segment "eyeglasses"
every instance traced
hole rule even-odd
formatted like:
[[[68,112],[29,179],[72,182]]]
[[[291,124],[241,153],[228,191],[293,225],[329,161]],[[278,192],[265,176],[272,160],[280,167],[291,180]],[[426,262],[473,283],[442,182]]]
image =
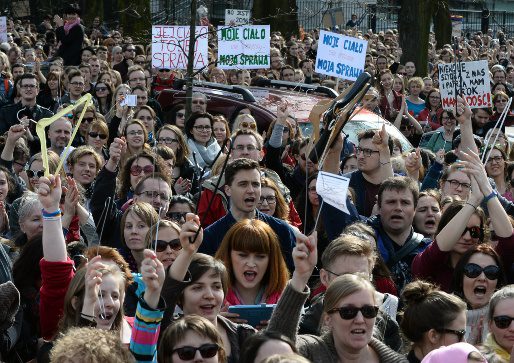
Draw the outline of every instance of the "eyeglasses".
[[[462,183],[457,180],[453,179],[451,180],[446,180],[451,186],[452,187],[456,189],[457,188],[460,186],[463,189],[468,190],[471,188],[471,184],[467,183]]]
[[[98,92],[102,92],[107,91],[107,87],[97,87],[96,90]]]
[[[171,69],[165,69],[167,68],[163,69],[159,69],[159,72],[171,72]]]
[[[220,348],[217,344],[204,344],[199,347],[186,346],[179,348],[173,349],[172,354],[176,352],[180,359],[187,361],[193,360],[196,354],[196,351],[199,351],[203,359],[204,358],[211,358],[215,356],[218,352]]]
[[[258,204],[261,205],[266,201],[268,205],[277,203],[276,202],[276,197],[271,195],[269,196],[263,197],[262,195],[260,198]]]
[[[175,221],[177,221],[179,222],[183,220],[185,221],[185,220],[187,213],[188,212],[169,212],[167,215],[167,217]]]
[[[243,121],[244,122],[241,122],[240,126],[243,128],[249,128],[253,130],[256,130],[257,126],[256,123]]]
[[[478,226],[475,226],[471,227],[466,227],[463,232],[462,235],[463,236],[469,231],[471,237],[476,239],[481,237],[482,235],[482,229]]]
[[[496,326],[500,329],[507,329],[511,324],[511,323],[514,319],[514,318],[506,315],[499,315],[501,316],[497,316],[493,317],[493,320]]]
[[[32,171],[34,170],[27,170],[26,172],[29,179],[34,177],[37,176],[37,178],[40,178],[44,176],[44,170]]]
[[[143,82],[147,79],[143,78],[131,78],[133,79],[129,79],[129,81],[139,81]]]
[[[142,191],[139,195],[145,194],[148,198],[152,198],[155,199],[159,196],[161,200],[165,200],[169,201],[170,198],[166,193],[162,192],[160,193],[156,191]]]
[[[169,137],[160,137],[156,140],[160,143],[170,144],[174,143],[178,143],[179,141],[178,139]]]
[[[37,87],[37,85],[31,84],[23,84],[25,85],[21,85],[20,87],[26,89],[33,89]]]
[[[254,145],[248,144],[250,145],[235,145],[237,146],[233,147],[233,150],[241,151],[248,150],[249,152],[254,151],[257,149]]]
[[[211,131],[211,126],[207,125],[203,126],[199,125],[201,126],[193,126],[194,129],[201,132],[202,131]]]
[[[466,332],[465,330],[456,330],[444,328],[440,329],[438,329],[436,330],[442,333],[448,333],[456,335],[458,338],[460,343],[462,341]]]
[[[70,82],[70,85],[77,87],[83,87],[85,84],[82,82]]]
[[[374,153],[379,153],[379,151],[374,150],[370,149],[357,147],[355,150],[357,155],[362,152],[365,157],[372,157],[370,156]]]
[[[497,103],[507,103],[507,100],[505,99],[498,99],[493,102]]]
[[[139,176],[142,172],[145,174],[153,173],[154,169],[153,165],[147,165],[143,167],[142,167],[138,165],[134,165],[130,167],[130,172],[132,176]]]
[[[482,271],[488,280],[497,280],[499,276],[500,272],[499,266],[495,265],[489,265],[483,268],[475,263],[469,263],[464,266],[463,274],[469,278],[476,278],[482,274]]]
[[[127,49],[124,51],[131,52],[135,52],[135,49],[130,48],[132,49]]]
[[[106,134],[102,134],[95,132],[90,132],[88,133],[89,137],[94,138],[101,138],[99,139],[104,140],[108,137],[107,136]]]
[[[335,308],[328,311],[329,315],[330,314],[338,312],[340,316],[343,320],[349,320],[354,319],[357,315],[360,310],[364,318],[369,319],[375,318],[378,314],[379,308],[378,306],[369,305],[365,305],[361,307],[348,306],[344,306],[339,308]]]
[[[140,136],[144,134],[143,130],[134,130],[129,132],[128,131],[127,135],[134,136],[138,135],[139,136]]]
[[[174,239],[170,241],[158,240],[156,242],[156,251],[158,252],[162,252],[166,250],[168,246],[173,250],[177,251],[181,249],[182,249],[182,247],[180,243],[180,239]]]
[[[181,112],[177,112],[176,115],[176,117],[182,118],[185,117],[185,113]]]
[[[504,160],[503,157],[504,156],[499,155],[501,156],[490,157],[487,161],[487,163],[491,163],[496,162],[494,163],[499,163]]]

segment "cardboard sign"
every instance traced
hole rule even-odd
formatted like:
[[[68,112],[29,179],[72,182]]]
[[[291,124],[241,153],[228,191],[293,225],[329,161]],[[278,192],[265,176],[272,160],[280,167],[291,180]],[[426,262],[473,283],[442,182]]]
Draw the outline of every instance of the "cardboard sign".
[[[1,16],[0,19],[0,43],[7,42],[7,19],[5,16]]]
[[[250,24],[250,10],[225,9],[225,25],[230,26],[237,26],[246,25]]]
[[[463,23],[463,16],[457,15],[453,15],[451,16],[452,30],[452,38],[455,37],[461,37],[462,33]]]
[[[322,30],[319,36],[318,49],[315,67],[315,72],[348,80],[355,81],[364,70],[365,59],[367,46],[367,41],[338,34]]]
[[[439,87],[441,92],[442,108],[449,110],[454,109],[455,105],[455,89],[464,95],[467,102],[471,108],[475,108],[492,107],[492,101],[489,72],[487,61],[477,61],[456,63],[438,64],[439,82]]]
[[[270,67],[270,25],[249,25],[251,26],[231,27],[224,26],[218,28],[218,67],[222,69],[258,69]]]
[[[190,26],[176,26],[156,25],[152,27],[152,67],[156,68],[179,69],[187,69],[190,31]],[[194,69],[200,69],[207,66],[209,62],[208,57],[208,27],[204,26],[195,26],[195,33],[196,40],[194,46]]]

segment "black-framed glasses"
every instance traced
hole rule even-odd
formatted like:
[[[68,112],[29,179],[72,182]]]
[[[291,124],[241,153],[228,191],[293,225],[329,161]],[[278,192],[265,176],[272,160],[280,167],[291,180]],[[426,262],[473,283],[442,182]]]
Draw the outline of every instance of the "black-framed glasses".
[[[107,87],[98,87],[95,89],[98,93],[98,91],[102,92],[107,91]]]
[[[107,135],[105,134],[94,132],[90,132],[88,133],[89,137],[93,138],[97,138],[97,137],[101,139],[101,140],[105,140],[107,137]]]
[[[457,188],[460,186],[463,189],[467,190],[471,189],[471,184],[467,183],[462,183],[459,181],[455,179],[450,179],[445,181],[452,185],[450,186],[456,189]]]
[[[177,348],[172,351],[172,354],[176,352],[180,359],[186,361],[193,360],[196,354],[196,351],[199,351],[203,359],[204,358],[211,358],[215,356],[218,352],[220,348],[218,344],[211,343],[213,344],[204,344],[199,347],[187,346]]]
[[[463,230],[462,235],[463,236],[468,232],[469,232],[471,237],[475,239],[477,239],[481,237],[482,235],[482,229],[478,226],[475,226],[471,227],[467,227]]]
[[[494,163],[499,163],[504,160],[503,156],[499,155],[498,156],[490,157],[489,158],[487,161],[487,163],[491,163],[496,162]]]
[[[181,242],[180,244],[180,239],[174,239],[169,241],[159,240],[156,241],[156,251],[158,252],[162,252],[166,250],[168,246],[173,250],[176,251],[182,249]]]
[[[505,315],[499,315],[501,316],[497,316],[493,317],[493,320],[498,329],[507,329],[511,324],[514,319],[514,317],[512,317]]]
[[[364,318],[369,319],[375,318],[378,314],[379,308],[378,306],[369,305],[365,305],[361,307],[349,306],[345,306],[338,308],[334,308],[328,311],[329,315],[330,314],[338,312],[340,316],[343,320],[349,320],[354,319],[357,315],[360,310]]]
[[[29,170],[26,171],[28,178],[34,178],[36,176],[38,178],[40,178],[44,176],[44,172],[46,171],[42,170],[34,171],[29,169]]]
[[[329,270],[325,268],[323,268],[324,270],[333,275],[337,277],[341,276],[343,274],[339,274]]]
[[[457,330],[445,328],[441,328],[443,329],[438,329],[436,330],[442,333],[447,333],[456,335],[459,340],[459,342],[463,341],[466,331],[464,330]]]
[[[202,131],[210,131],[212,130],[211,126],[207,125],[200,125],[198,126],[193,126],[194,129],[201,132]]]
[[[187,212],[168,212],[167,215],[168,218],[175,221],[180,222],[186,218]]]
[[[170,144],[174,143],[178,143],[179,141],[178,139],[169,137],[160,137],[156,140],[160,143]]]
[[[245,145],[243,145],[239,144],[232,148],[234,150],[240,151],[244,151],[245,149],[249,151],[250,152],[257,150],[257,148],[256,146],[251,144]]]
[[[356,153],[357,155],[362,152],[365,157],[372,157],[370,156],[374,153],[379,153],[379,151],[374,150],[366,148],[356,147]]]
[[[464,275],[470,278],[476,278],[482,274],[482,271],[488,280],[497,280],[500,274],[500,270],[499,266],[495,265],[489,265],[483,268],[477,264],[473,263],[469,263],[464,266],[463,271]]]
[[[268,205],[273,204],[277,203],[276,202],[276,197],[271,195],[269,196],[265,196],[267,197],[261,196],[258,203],[260,205],[264,204],[264,202],[265,200]]]

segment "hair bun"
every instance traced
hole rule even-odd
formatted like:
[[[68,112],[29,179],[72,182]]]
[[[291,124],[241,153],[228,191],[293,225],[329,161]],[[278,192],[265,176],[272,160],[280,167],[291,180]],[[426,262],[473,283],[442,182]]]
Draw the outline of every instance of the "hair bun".
[[[402,295],[402,299],[406,305],[411,305],[420,303],[426,299],[430,293],[438,290],[437,286],[431,283],[422,280],[418,280],[408,284],[404,289]]]

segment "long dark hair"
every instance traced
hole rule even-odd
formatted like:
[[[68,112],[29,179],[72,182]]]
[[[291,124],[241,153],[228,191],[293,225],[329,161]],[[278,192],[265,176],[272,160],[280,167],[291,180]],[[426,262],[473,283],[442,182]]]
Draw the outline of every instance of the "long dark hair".
[[[304,187],[300,193],[297,197],[295,204],[297,207],[297,211],[299,216],[302,221],[303,233],[310,233],[311,229],[314,228],[315,223],[315,219],[312,215],[312,206],[308,198],[308,187],[311,182],[315,179],[317,179],[317,173],[313,173],[315,174],[310,175]]]
[[[464,201],[459,201],[455,201],[450,204],[446,209],[442,215],[436,232],[436,235],[440,233],[443,228],[453,219],[464,206],[467,203]],[[479,239],[480,243],[482,243],[488,238],[485,224],[486,217],[484,212],[479,206],[473,214],[477,215],[480,219],[480,223],[481,235]]]

